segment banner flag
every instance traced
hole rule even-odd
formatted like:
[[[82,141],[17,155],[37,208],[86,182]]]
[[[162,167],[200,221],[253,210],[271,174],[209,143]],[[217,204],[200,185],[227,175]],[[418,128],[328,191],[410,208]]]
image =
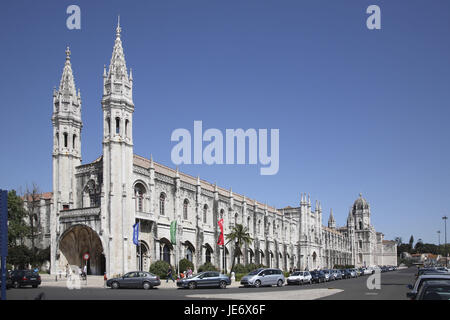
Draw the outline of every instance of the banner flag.
[[[221,231],[219,236],[217,244],[220,245],[224,245],[224,236],[223,231],[224,233],[223,226],[223,218],[219,220],[218,223],[219,226]]]
[[[138,222],[133,225],[133,242],[135,245],[139,245],[139,225],[140,223]]]
[[[176,244],[176,237],[177,221],[175,220],[171,222],[170,228],[170,232],[171,242],[172,244]]]

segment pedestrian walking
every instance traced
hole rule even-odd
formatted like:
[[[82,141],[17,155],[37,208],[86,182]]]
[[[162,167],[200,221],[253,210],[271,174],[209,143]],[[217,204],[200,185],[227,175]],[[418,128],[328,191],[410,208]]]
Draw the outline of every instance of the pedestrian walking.
[[[167,276],[166,283],[168,283],[169,277],[174,283],[175,281],[173,277],[173,272],[171,267],[170,265],[167,272]]]

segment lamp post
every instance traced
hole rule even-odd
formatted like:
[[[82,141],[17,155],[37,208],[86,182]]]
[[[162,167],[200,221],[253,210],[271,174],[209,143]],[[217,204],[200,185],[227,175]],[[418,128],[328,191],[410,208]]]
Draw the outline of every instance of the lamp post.
[[[438,235],[438,246],[440,246],[440,230],[437,231]]]
[[[445,252],[446,262],[446,268],[448,265],[448,260],[447,243],[447,235],[446,226],[446,222],[448,218],[449,217],[445,216],[441,218],[444,220],[444,228],[445,232],[444,230],[445,242],[444,247],[445,251],[443,252]]]

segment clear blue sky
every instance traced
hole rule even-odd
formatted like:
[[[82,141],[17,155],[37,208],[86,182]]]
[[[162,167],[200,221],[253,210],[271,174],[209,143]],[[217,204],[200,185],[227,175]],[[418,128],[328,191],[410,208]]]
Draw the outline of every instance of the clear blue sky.
[[[345,224],[349,207],[361,192],[371,205],[373,225],[389,239],[400,235],[406,243],[411,234],[428,242],[437,242],[437,230],[443,230],[442,214],[450,214],[449,88],[450,70],[450,1],[317,1],[281,0],[59,1],[3,1],[0,12],[1,122],[0,188],[19,189],[35,181],[43,191],[51,191],[52,105],[52,88],[59,83],[64,62],[66,45],[70,45],[76,86],[81,89],[83,118],[82,145],[83,163],[90,162],[101,154],[102,123],[101,116],[102,73],[104,64],[109,65],[113,46],[117,13],[121,15],[122,37],[128,67],[133,67],[134,85],[134,152],[172,167],[170,135],[175,128],[192,129],[194,120],[202,120],[204,128],[280,128],[280,170],[276,176],[260,176],[258,166],[217,166],[181,165],[181,170],[264,202],[277,207],[298,205],[301,191],[322,202],[325,224],[332,206],[338,226]],[[382,9],[382,30],[371,31],[366,28],[366,7],[377,3]],[[81,30],[67,30],[66,25],[66,7],[71,4],[79,4],[82,13]]]

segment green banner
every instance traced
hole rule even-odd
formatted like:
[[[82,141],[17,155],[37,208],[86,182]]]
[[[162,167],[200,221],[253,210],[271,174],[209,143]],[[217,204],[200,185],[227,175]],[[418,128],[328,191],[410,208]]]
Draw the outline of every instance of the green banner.
[[[170,232],[171,242],[172,244],[176,244],[176,235],[177,225],[177,221],[175,220],[171,222],[170,228]]]

